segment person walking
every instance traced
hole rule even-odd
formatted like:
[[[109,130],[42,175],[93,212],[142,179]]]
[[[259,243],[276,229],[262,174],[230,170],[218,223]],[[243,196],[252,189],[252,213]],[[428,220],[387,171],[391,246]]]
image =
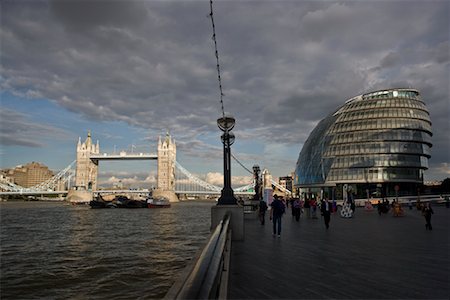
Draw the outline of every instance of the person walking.
[[[301,206],[300,199],[296,198],[295,198],[292,204],[293,215],[295,218],[297,222],[299,222],[301,211]]]
[[[291,200],[290,198],[290,202],[291,210],[292,218],[296,217],[295,216],[295,212],[294,203],[296,199],[292,198]]]
[[[326,229],[330,228],[329,227],[331,211],[332,208],[327,197],[325,197],[321,204],[321,213],[324,218]]]
[[[304,208],[306,212],[306,217],[309,219],[311,215],[310,212],[310,200],[307,198],[305,198],[304,204]]]
[[[268,207],[266,203],[262,198],[259,203],[259,217],[261,224],[261,225],[265,225],[265,215]]]
[[[311,209],[311,218],[313,219],[317,219],[317,201],[314,199],[312,199],[310,203]]]
[[[350,208],[352,212],[353,217],[354,216],[356,207],[356,205],[353,194],[351,193],[349,193],[349,198]]]
[[[272,220],[273,224],[273,236],[278,235],[278,237],[281,237],[281,222],[282,216],[285,212],[285,207],[283,203],[276,194],[274,197],[274,201],[271,203],[270,218]]]
[[[432,208],[431,207],[430,202],[427,202],[424,206],[422,210],[422,213],[425,218],[426,222],[425,226],[427,230],[432,230],[431,219],[432,214],[434,213]]]

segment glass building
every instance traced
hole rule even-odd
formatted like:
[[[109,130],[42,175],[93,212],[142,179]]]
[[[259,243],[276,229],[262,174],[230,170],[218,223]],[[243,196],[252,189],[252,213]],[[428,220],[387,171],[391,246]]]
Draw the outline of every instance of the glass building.
[[[294,181],[295,188],[300,188],[300,192],[323,190],[331,197],[342,200],[342,184],[349,184],[358,197],[365,198],[369,194],[379,196],[393,196],[397,188],[399,195],[408,195],[417,194],[417,190],[423,183],[423,173],[428,167],[428,161],[432,144],[431,139],[432,133],[429,113],[418,91],[413,89],[390,89],[377,91],[357,96],[346,101],[344,105],[321,121],[310,134],[302,149],[297,162]]]

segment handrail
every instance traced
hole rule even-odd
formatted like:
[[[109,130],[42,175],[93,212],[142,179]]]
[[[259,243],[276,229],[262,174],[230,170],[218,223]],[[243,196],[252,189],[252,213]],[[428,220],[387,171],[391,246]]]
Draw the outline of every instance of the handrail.
[[[202,252],[194,267],[174,299],[218,299],[220,287],[222,273],[224,265],[224,253],[228,236],[229,225],[230,221],[230,215],[226,214],[223,219],[217,226],[215,230],[212,234],[208,242]]]

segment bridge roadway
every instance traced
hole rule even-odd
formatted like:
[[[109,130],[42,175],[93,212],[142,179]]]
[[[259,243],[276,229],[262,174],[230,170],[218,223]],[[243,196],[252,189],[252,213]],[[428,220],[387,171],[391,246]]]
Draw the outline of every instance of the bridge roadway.
[[[449,230],[450,210],[442,206],[433,206],[434,212],[432,219],[433,231],[425,230],[424,219],[418,210],[406,210],[406,217],[394,217],[390,215],[379,215],[375,212],[365,212],[363,208],[358,208],[354,219],[344,219],[334,214],[331,218],[330,228],[326,230],[322,219],[306,219],[303,214],[299,223],[293,220],[289,212],[283,217],[281,238],[272,237],[271,224],[267,217],[266,226],[261,226],[254,216],[245,216],[245,241],[232,243],[231,260],[228,288],[228,299],[324,299],[328,298],[349,299],[449,299],[450,294],[449,269]]]
[[[122,152],[118,154],[109,154],[105,153],[96,155],[92,155],[91,154],[90,159],[95,161],[102,160],[157,160],[158,158],[157,154],[151,153],[128,153]]]

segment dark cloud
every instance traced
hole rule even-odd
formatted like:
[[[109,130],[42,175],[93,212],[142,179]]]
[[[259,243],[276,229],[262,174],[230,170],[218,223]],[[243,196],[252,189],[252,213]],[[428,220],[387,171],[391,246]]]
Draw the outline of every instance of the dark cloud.
[[[352,96],[381,88],[412,86],[420,90],[431,113],[435,133],[433,155],[437,163],[449,161],[444,154],[449,148],[444,128],[448,128],[449,70],[449,1],[437,1],[386,1],[222,1],[215,3],[215,18],[225,98],[225,110],[237,117],[236,134],[245,141],[257,138],[267,144],[275,143],[300,147],[316,124]],[[164,2],[160,1],[3,1],[1,13],[2,26],[0,30],[2,67],[0,85],[3,90],[33,98],[49,98],[66,109],[90,119],[124,121],[134,126],[157,132],[169,128],[183,150],[193,156],[214,157],[217,149],[202,144],[186,146],[193,141],[200,141],[199,134],[217,132],[216,120],[220,113],[217,77],[213,47],[208,1]]]
[[[142,23],[147,18],[147,10],[142,1],[119,1],[97,0],[93,1],[87,0],[52,0],[49,1],[50,13],[64,25],[71,29],[78,30],[89,30],[95,27],[102,26],[111,26],[115,27],[132,26]]]

